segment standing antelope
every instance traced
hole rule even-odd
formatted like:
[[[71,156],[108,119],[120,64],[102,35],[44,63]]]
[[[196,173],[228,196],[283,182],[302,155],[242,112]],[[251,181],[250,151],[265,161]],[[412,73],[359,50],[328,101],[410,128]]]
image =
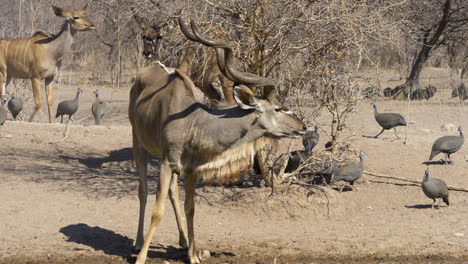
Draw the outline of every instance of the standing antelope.
[[[49,35],[43,31],[36,31],[31,38],[9,39],[0,39],[0,97],[6,93],[6,87],[12,78],[31,79],[33,94],[35,101],[35,107],[28,121],[33,121],[36,114],[42,105],[42,98],[40,90],[41,81],[45,79],[45,91],[47,98],[49,122],[52,122],[53,87],[52,83],[58,68],[61,66],[61,59],[70,49],[73,42],[73,36],[78,31],[87,31],[95,28],[93,24],[83,15],[87,5],[74,12],[70,12],[56,6],[52,6],[55,15],[65,18],[66,21],[57,35]]]
[[[140,208],[139,215],[139,223],[135,249],[140,251],[136,263],[141,264],[145,262],[151,241],[156,228],[163,216],[167,197],[171,200],[176,215],[180,238],[179,243],[184,247],[187,243],[187,237],[184,226],[181,221],[177,177],[182,176],[185,180],[185,209],[188,231],[188,254],[190,263],[201,263],[196,253],[193,222],[195,209],[194,199],[196,178],[201,177],[205,180],[215,178],[222,182],[231,175],[236,175],[238,171],[248,165],[256,151],[266,144],[265,136],[279,138],[285,137],[298,138],[305,134],[306,126],[276,100],[275,84],[272,80],[252,74],[239,72],[233,66],[233,53],[228,44],[208,39],[200,34],[193,23],[191,33],[180,18],[179,24],[184,35],[188,38],[214,48],[217,54],[219,70],[228,78],[238,84],[234,89],[235,106],[224,109],[211,109],[197,102],[193,96],[194,85],[186,73],[189,69],[184,60],[172,74],[167,72],[158,64],[141,69],[130,92],[129,117],[132,127],[134,157],[140,182],[139,191]],[[149,154],[161,159],[159,183],[157,188],[156,203],[152,216],[149,230],[143,240],[144,215],[148,192],[147,179],[147,163]],[[263,87],[263,96],[255,96],[247,86]]]
[[[233,94],[233,82],[221,73],[217,63],[216,56],[211,52],[207,53],[199,56],[205,59],[199,63],[195,63],[190,67],[189,76],[194,83],[196,87],[200,88],[203,93],[210,99],[220,100],[221,97],[213,85],[216,79],[220,81],[226,102],[230,105],[235,105]],[[134,18],[143,31],[142,35],[143,45],[143,56],[148,59],[162,60],[160,52],[163,40],[164,40],[163,28],[167,26],[167,23],[152,23],[148,20],[138,15],[138,14],[134,9]],[[217,32],[221,34],[221,29],[217,27]]]

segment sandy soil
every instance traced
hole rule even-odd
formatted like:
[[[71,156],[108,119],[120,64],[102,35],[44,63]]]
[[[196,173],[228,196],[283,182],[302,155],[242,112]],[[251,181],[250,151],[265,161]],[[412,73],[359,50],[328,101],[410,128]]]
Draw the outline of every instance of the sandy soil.
[[[418,185],[365,175],[356,185],[359,191],[345,191],[340,193],[334,188],[323,185],[324,192],[313,192],[294,185],[287,190],[270,196],[270,188],[249,186],[241,188],[202,187],[197,190],[195,223],[197,246],[209,250],[213,256],[208,263],[468,263],[468,193],[450,191],[450,207],[443,206],[438,210],[431,209],[431,200],[425,197]],[[93,87],[86,87],[69,137],[61,142],[64,125],[45,123],[46,114],[40,114],[36,123],[6,121],[0,132],[0,263],[132,263],[134,259],[130,252],[136,234],[138,210],[137,183],[131,164],[131,130],[127,116],[128,89],[101,88],[103,99],[108,101],[109,111],[101,126],[94,126],[90,114]],[[379,110],[383,112],[399,112],[405,115],[410,124],[407,130],[399,128],[400,137],[407,136],[407,144],[395,139],[392,131],[387,131],[378,140],[362,136],[377,134],[380,130],[374,119],[370,102],[360,102],[351,117],[346,133],[352,136],[348,139],[357,149],[366,151],[366,170],[383,174],[421,180],[432,143],[437,137],[457,132],[442,132],[439,127],[445,123],[460,124],[468,130],[468,105],[446,100],[448,90],[428,101],[408,104],[404,102],[379,101]],[[186,255],[177,246],[178,235],[174,217],[169,202],[165,217],[157,230],[147,263],[183,263]],[[432,176],[443,179],[449,185],[468,188],[468,149],[465,145],[454,157],[455,165],[430,165]],[[325,113],[316,120],[323,130],[318,149],[322,149],[327,139],[328,117]],[[151,194],[149,207],[154,203],[157,169],[157,160],[153,160],[151,167]],[[64,86],[56,90],[57,102],[66,98],[72,98],[76,87]],[[29,115],[32,104],[28,101],[24,112]]]

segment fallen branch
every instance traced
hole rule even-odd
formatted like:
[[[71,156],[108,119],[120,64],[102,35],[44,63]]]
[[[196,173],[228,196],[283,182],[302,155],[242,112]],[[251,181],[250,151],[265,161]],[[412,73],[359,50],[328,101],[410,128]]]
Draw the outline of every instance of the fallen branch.
[[[67,120],[64,132],[63,133],[63,138],[57,141],[49,142],[49,144],[54,144],[59,143],[63,141],[68,137],[71,132],[71,129],[70,131],[68,125],[70,120],[71,119]]]
[[[88,115],[81,119],[74,121],[75,124],[79,123],[84,120],[88,119],[91,115],[89,113]]]
[[[421,181],[410,179],[403,178],[399,177],[386,175],[380,174],[375,173],[367,171],[364,171],[365,174],[376,177],[390,179],[397,180],[401,181],[414,183],[420,185],[421,185]],[[468,192],[468,189],[450,186],[448,186],[448,189],[451,190],[455,191]]]

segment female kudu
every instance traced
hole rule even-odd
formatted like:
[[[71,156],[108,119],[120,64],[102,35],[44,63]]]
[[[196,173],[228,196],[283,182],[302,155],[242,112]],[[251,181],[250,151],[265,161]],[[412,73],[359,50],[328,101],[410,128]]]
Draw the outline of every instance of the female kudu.
[[[83,15],[87,5],[74,12],[67,11],[58,7],[52,6],[55,15],[66,19],[66,21],[57,35],[50,35],[42,31],[36,31],[31,38],[9,39],[0,39],[0,97],[6,93],[6,87],[12,78],[29,79],[31,80],[35,102],[35,107],[28,121],[33,121],[36,114],[42,105],[42,98],[40,90],[41,81],[45,79],[45,89],[48,106],[49,122],[52,122],[53,87],[52,83],[58,68],[61,66],[61,59],[70,49],[73,42],[73,36],[78,31],[87,31],[95,28],[93,24]]]

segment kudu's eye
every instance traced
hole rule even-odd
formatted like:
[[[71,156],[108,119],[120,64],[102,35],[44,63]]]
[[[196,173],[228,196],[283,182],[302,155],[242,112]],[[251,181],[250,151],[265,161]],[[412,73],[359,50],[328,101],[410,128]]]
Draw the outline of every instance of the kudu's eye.
[[[74,16],[73,19],[76,20],[80,19],[80,17]]]

